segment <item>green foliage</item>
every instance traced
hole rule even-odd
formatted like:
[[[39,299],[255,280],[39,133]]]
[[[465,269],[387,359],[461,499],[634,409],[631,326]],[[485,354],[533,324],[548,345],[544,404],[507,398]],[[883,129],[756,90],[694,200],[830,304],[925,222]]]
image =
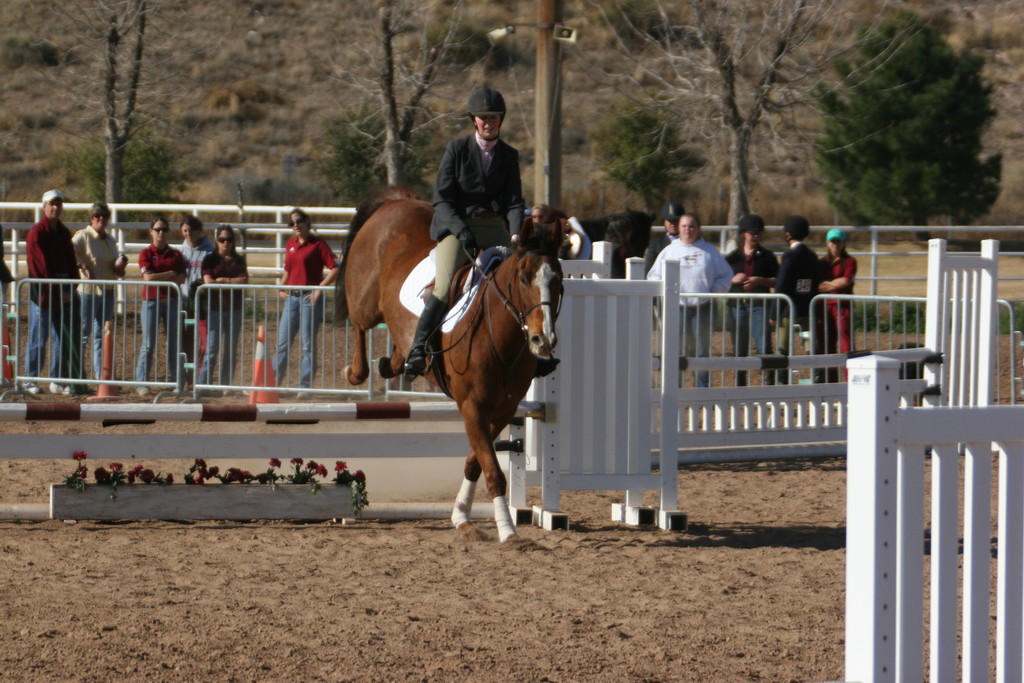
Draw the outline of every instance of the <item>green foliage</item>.
[[[19,33],[2,33],[0,37],[0,65],[9,68],[16,68],[27,65],[44,66],[56,66],[59,62],[57,51],[54,45],[35,36]]]
[[[319,173],[337,199],[344,202],[356,203],[369,189],[386,184],[387,176],[383,161],[384,122],[378,108],[366,102],[357,109],[349,110],[340,117],[327,121],[322,136],[321,150],[314,162]],[[417,187],[421,185],[425,166],[425,156],[421,150],[422,141],[414,140],[407,146],[406,161],[406,186]]]
[[[132,203],[165,203],[175,201],[178,193],[184,190],[186,185],[186,176],[173,145],[164,139],[143,136],[132,139],[125,150],[122,166],[122,201]],[[85,201],[94,201],[105,197],[105,170],[106,158],[102,141],[89,141],[73,149],[63,160],[74,193]]]
[[[903,224],[926,225],[930,217],[949,216],[957,223],[966,223],[986,212],[998,197],[1002,157],[980,158],[982,133],[996,115],[991,102],[991,88],[980,78],[984,58],[969,54],[957,56],[938,32],[922,23],[912,12],[902,12],[866,35],[860,51],[853,61],[839,60],[834,64],[845,86],[837,90],[820,90],[818,95],[825,113],[824,134],[819,140],[818,165],[826,180],[826,191],[833,206],[850,221],[860,224]]]
[[[614,108],[597,122],[590,135],[603,171],[608,178],[621,184],[628,190],[648,198],[662,196],[672,184],[684,178],[695,165],[695,161],[678,151],[678,132],[672,120],[651,109],[638,109],[627,102]]]

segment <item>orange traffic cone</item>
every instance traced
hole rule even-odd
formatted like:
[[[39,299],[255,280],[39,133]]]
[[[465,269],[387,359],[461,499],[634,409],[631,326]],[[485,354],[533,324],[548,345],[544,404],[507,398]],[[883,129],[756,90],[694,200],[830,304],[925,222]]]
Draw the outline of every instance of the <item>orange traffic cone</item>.
[[[266,360],[265,339],[265,330],[261,324],[258,329],[252,385],[266,387],[276,387],[276,378],[272,364]],[[258,391],[250,392],[249,404],[270,403],[279,403],[278,392]]]
[[[2,348],[3,364],[3,376],[2,380],[4,383],[13,382],[14,376],[12,368],[9,359],[11,347],[10,334],[7,325],[6,317],[0,310],[0,315],[4,315],[0,323],[3,327],[3,344]]]
[[[113,380],[113,361],[114,349],[113,322],[109,320],[104,323],[102,349],[102,359],[100,376],[101,380],[109,381]],[[100,384],[96,395],[88,397],[86,401],[102,401],[120,397],[119,389],[113,384]]]

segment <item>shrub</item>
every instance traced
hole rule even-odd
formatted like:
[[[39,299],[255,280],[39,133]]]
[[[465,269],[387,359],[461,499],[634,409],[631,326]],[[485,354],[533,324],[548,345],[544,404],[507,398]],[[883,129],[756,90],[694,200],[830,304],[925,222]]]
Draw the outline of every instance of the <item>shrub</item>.
[[[174,148],[170,142],[150,136],[141,136],[133,139],[128,145],[124,154],[121,201],[139,203],[166,203],[176,200],[177,194],[185,189],[186,183],[185,171]],[[63,162],[73,193],[91,201],[105,197],[105,153],[102,141],[93,140],[74,148],[64,157]]]
[[[49,42],[30,35],[19,33],[5,33],[0,35],[0,64],[9,68],[16,68],[27,65],[56,66],[59,62],[56,46]]]

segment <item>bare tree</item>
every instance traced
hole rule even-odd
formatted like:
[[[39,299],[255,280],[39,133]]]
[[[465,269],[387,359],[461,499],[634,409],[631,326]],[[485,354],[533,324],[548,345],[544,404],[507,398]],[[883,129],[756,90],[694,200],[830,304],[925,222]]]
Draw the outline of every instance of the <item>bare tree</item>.
[[[405,0],[385,0],[376,12],[376,42],[362,50],[362,65],[337,65],[334,69],[337,78],[363,93],[365,97],[379,103],[384,123],[381,157],[389,185],[403,185],[406,180],[406,164],[409,156],[410,142],[415,131],[436,117],[425,104],[425,98],[445,74],[450,52],[458,43],[456,36],[463,5],[461,0],[454,2],[444,23],[439,22],[436,12],[422,3]],[[443,26],[443,32],[430,34],[429,29]]]
[[[757,167],[751,160],[752,146],[760,133],[783,139],[783,132],[801,136],[796,126],[790,126],[793,107],[814,105],[811,93],[825,75],[832,59],[852,45],[853,23],[842,18],[844,4],[836,0],[689,0],[684,3],[656,0],[645,3],[588,0],[603,12],[606,22],[614,29],[620,56],[630,61],[633,70],[619,68],[604,75],[652,106],[668,108],[678,114],[683,128],[689,128],[689,141],[706,140],[719,145],[728,166],[730,190],[728,220],[734,225],[749,209],[750,180]]]

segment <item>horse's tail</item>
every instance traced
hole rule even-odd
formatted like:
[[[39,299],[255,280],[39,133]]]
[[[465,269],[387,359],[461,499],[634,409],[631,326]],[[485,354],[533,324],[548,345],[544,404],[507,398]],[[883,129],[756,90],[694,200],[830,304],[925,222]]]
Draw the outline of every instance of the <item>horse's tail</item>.
[[[356,212],[349,226],[349,231],[342,246],[341,261],[339,276],[336,282],[334,320],[335,326],[343,326],[348,319],[349,311],[345,287],[345,274],[350,247],[357,233],[373,213],[384,204],[399,199],[419,199],[418,195],[412,190],[396,186],[384,186],[370,190],[363,198],[357,206]]]

